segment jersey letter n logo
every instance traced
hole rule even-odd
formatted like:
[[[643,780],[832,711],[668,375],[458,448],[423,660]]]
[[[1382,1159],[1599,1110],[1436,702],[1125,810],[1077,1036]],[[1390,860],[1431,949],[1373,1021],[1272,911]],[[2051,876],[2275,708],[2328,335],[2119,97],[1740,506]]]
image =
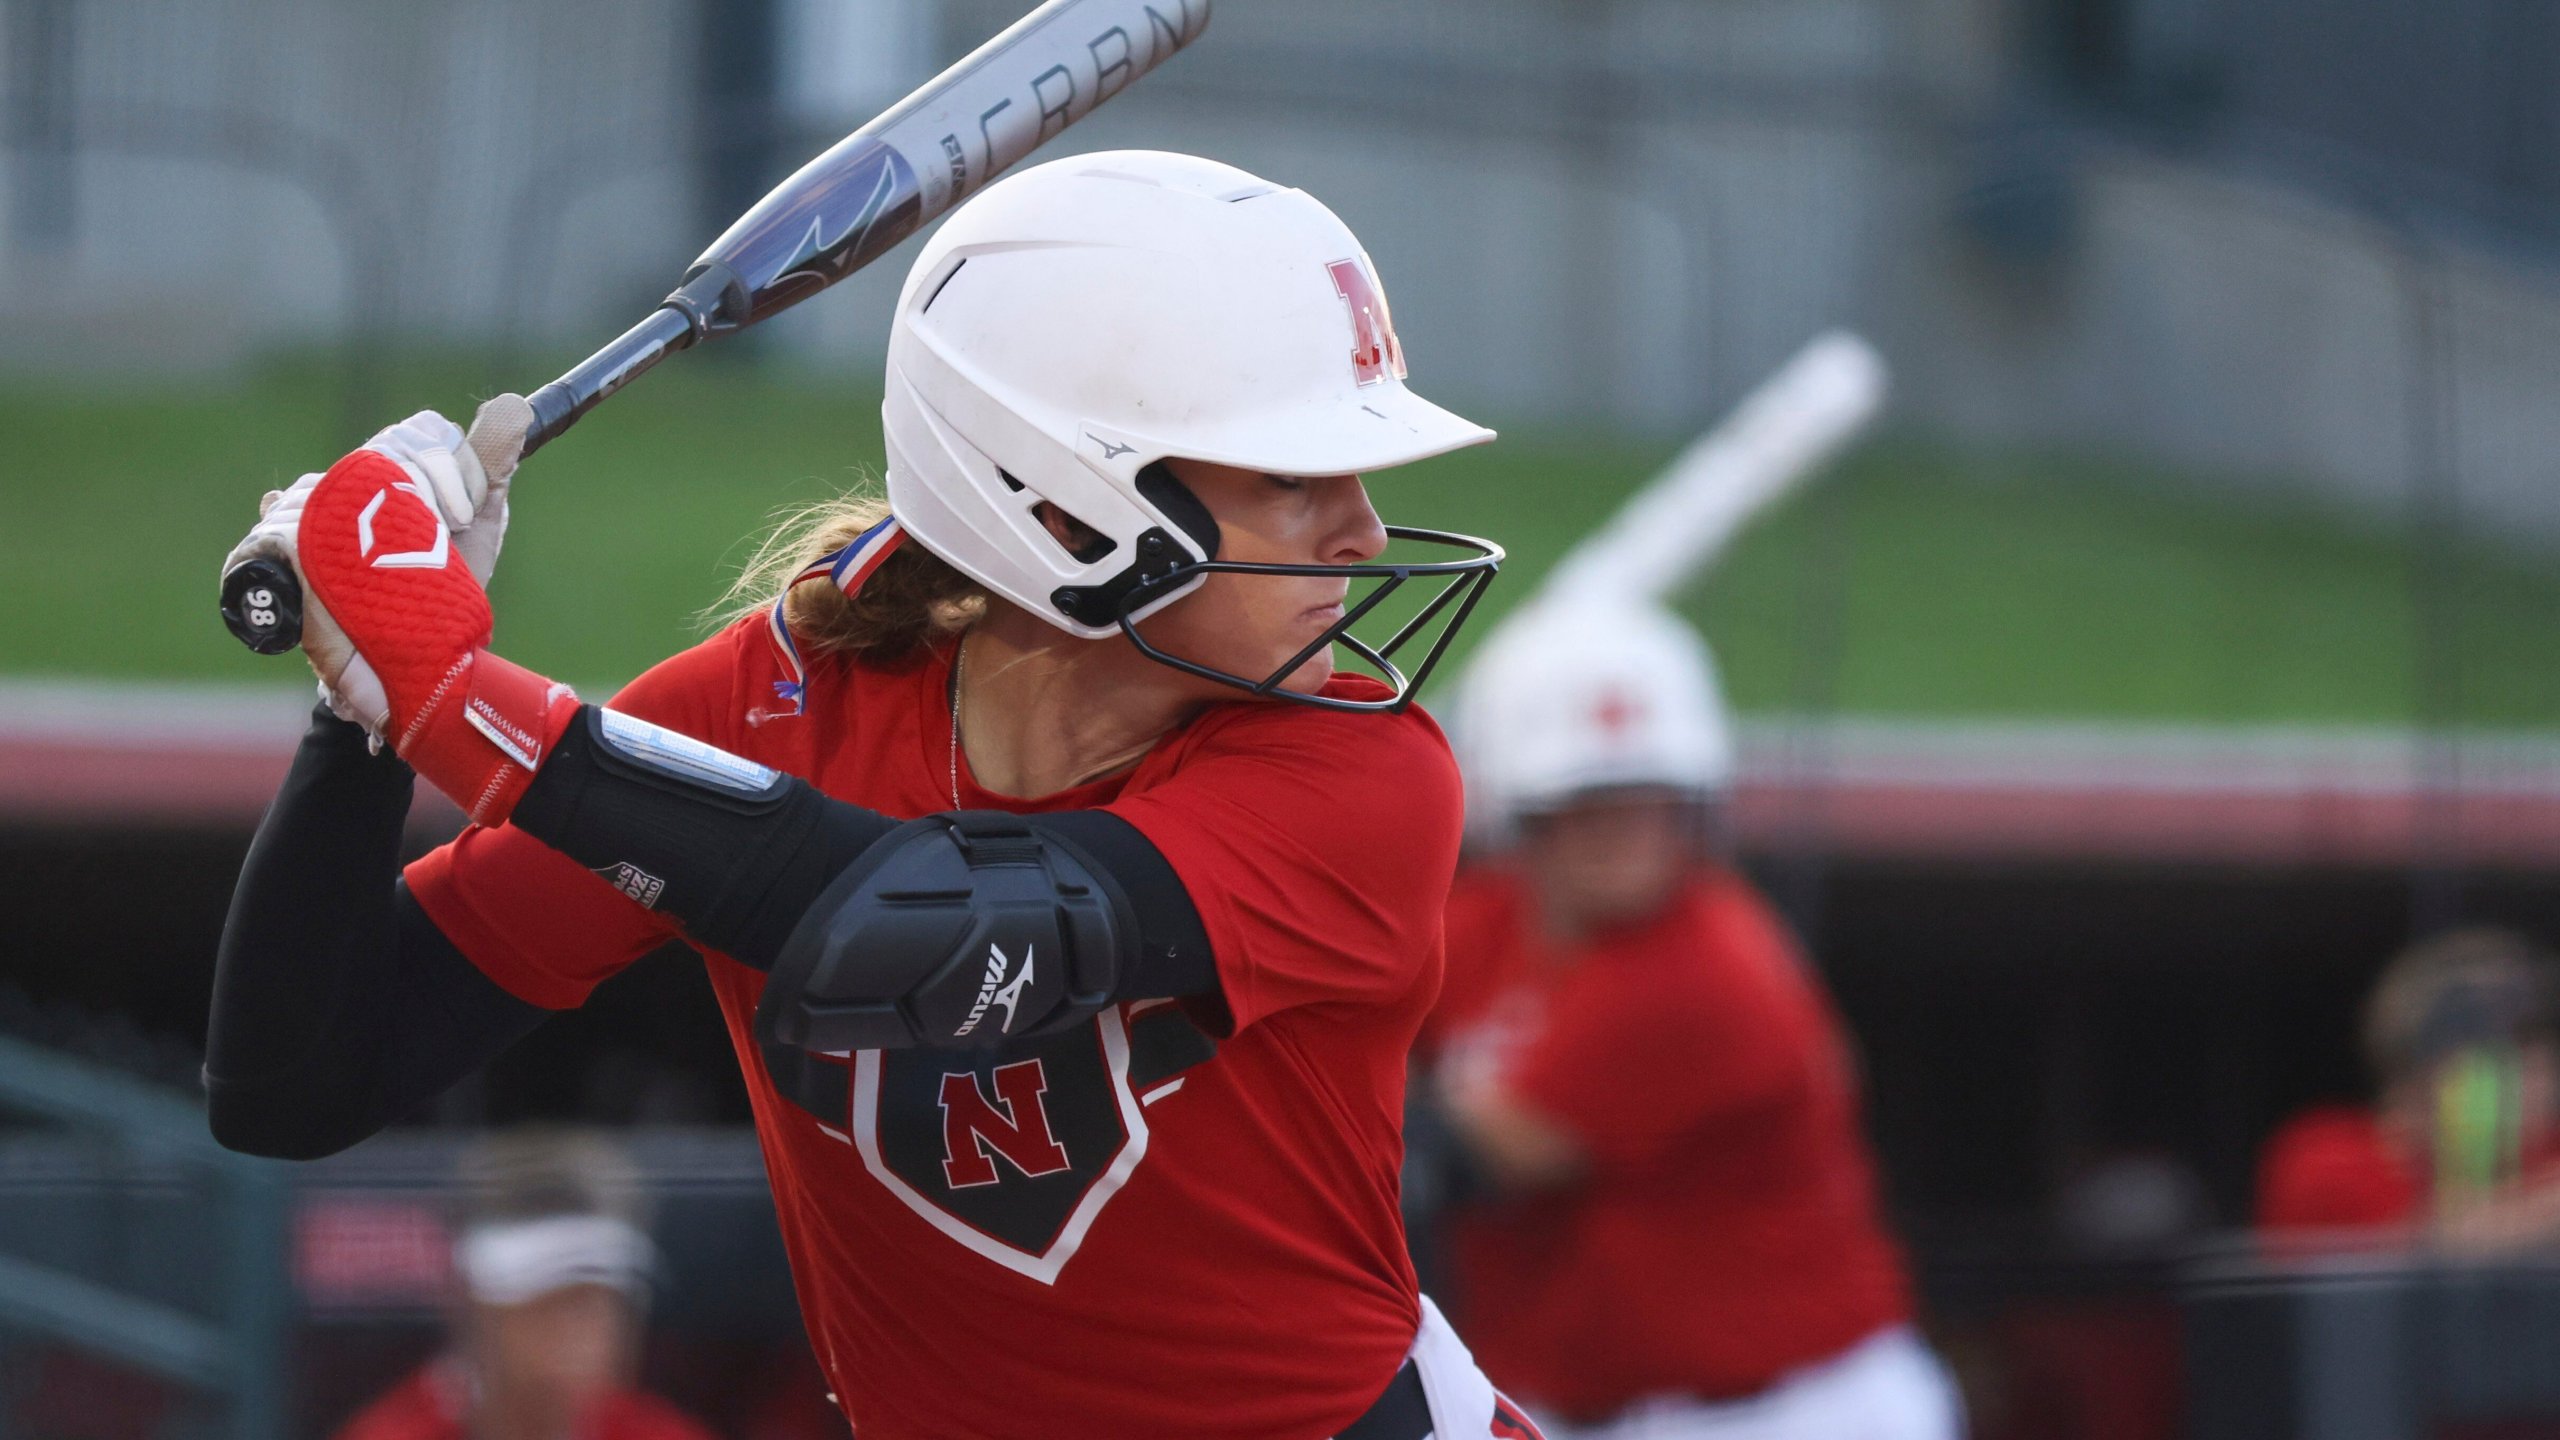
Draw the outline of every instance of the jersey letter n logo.
[[[1352,359],[1357,385],[1366,386],[1380,382],[1391,370],[1396,379],[1405,378],[1407,370],[1384,295],[1359,258],[1330,261],[1327,267],[1336,291],[1349,309],[1354,341]]]
[[[940,1094],[945,1140],[944,1172],[950,1188],[961,1189],[996,1184],[999,1178],[990,1147],[1028,1179],[1068,1170],[1070,1157],[1054,1137],[1043,1102],[1047,1084],[1041,1060],[1033,1059],[1000,1066],[991,1073],[998,1097],[991,1103],[973,1073],[947,1073],[942,1078]]]
[[[868,1174],[944,1237],[989,1262],[1044,1284],[1052,1284],[1143,1158],[1148,1138],[1144,1106],[1131,1086],[1132,1051],[1126,1024],[1116,1005],[1064,1030],[1023,1037],[971,1054],[925,1049],[855,1051],[851,1058],[850,1137]]]

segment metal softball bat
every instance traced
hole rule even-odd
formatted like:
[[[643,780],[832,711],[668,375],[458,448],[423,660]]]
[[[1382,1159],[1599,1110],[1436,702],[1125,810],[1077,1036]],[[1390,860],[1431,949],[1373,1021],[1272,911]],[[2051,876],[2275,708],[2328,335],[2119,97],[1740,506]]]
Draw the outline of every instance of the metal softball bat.
[[[765,195],[702,253],[660,307],[611,342],[526,398],[531,414],[518,455],[528,455],[575,423],[586,411],[676,351],[755,325],[861,269],[1197,38],[1209,24],[1210,0],[1050,0],[821,154]],[[233,634],[259,653],[282,653],[298,644],[302,604],[297,578],[278,560],[252,558],[225,572],[220,611]]]

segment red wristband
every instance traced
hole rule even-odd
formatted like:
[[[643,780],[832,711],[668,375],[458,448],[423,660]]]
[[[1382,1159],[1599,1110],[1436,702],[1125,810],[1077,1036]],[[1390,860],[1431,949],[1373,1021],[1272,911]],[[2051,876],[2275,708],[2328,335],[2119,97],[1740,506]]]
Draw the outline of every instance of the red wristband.
[[[382,683],[390,710],[388,729],[395,751],[481,825],[501,824],[578,706],[570,689],[508,662],[486,650],[493,622],[485,594],[456,547],[431,492],[386,455],[361,449],[337,462],[313,491],[295,533],[302,577]]]

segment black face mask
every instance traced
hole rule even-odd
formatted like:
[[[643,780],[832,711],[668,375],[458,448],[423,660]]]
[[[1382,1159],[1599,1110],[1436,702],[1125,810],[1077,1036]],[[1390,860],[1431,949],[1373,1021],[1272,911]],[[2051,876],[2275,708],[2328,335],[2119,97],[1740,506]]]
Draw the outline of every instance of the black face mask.
[[[1050,598],[1064,616],[1088,626],[1116,624],[1141,653],[1161,664],[1256,695],[1329,709],[1352,711],[1399,711],[1410,704],[1506,558],[1502,547],[1484,539],[1438,530],[1390,526],[1384,529],[1389,541],[1433,546],[1456,553],[1450,559],[1340,565],[1262,563],[1214,560],[1222,536],[1205,506],[1159,461],[1142,469],[1136,481],[1139,492],[1178,525],[1183,540],[1157,527],[1140,535],[1131,564],[1103,585],[1059,588]],[[1378,582],[1367,594],[1346,606],[1345,615],[1265,677],[1249,677],[1207,666],[1156,647],[1136,628],[1136,611],[1198,580],[1220,573]],[[1348,699],[1284,690],[1283,681],[1335,643],[1348,650],[1390,688],[1390,696],[1373,700]],[[1440,591],[1383,641],[1373,642],[1350,632],[1408,582],[1417,579],[1442,581]],[[1437,620],[1442,622],[1409,675],[1394,659]]]
[[[1133,589],[1122,601],[1114,618],[1139,651],[1159,663],[1261,696],[1323,708],[1352,711],[1400,711],[1410,703],[1497,572],[1505,551],[1490,541],[1451,532],[1391,526],[1385,532],[1391,541],[1432,544],[1460,552],[1458,558],[1428,562],[1339,565],[1294,565],[1208,560],[1177,564],[1159,581]],[[1200,577],[1218,573],[1378,581],[1374,589],[1346,609],[1343,617],[1264,677],[1256,679],[1206,666],[1156,648],[1138,629],[1131,613],[1155,596]],[[1372,701],[1284,690],[1281,684],[1312,658],[1338,643],[1377,673],[1392,694]],[[1350,632],[1409,579],[1441,579],[1439,592],[1383,641],[1374,643]],[[1446,615],[1409,675],[1393,657]]]

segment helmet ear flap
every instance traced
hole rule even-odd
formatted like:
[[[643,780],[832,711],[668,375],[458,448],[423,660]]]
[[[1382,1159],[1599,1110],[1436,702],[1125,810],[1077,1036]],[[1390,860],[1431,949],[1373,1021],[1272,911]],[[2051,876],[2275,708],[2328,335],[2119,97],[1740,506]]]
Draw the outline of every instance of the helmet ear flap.
[[[1134,486],[1140,496],[1172,521],[1183,534],[1195,544],[1204,561],[1217,558],[1221,543],[1221,532],[1205,504],[1175,475],[1165,461],[1157,460],[1143,467],[1134,479]]]
[[[1064,507],[1033,493],[1029,501],[1034,517],[1047,526],[1049,522],[1040,516],[1045,509],[1066,522],[1069,535],[1059,535],[1053,527],[1050,536],[1059,548],[1080,564],[1092,564],[1105,558],[1118,548],[1117,541]],[[999,467],[996,473],[1009,490],[1018,495],[1027,493],[1027,487],[1009,472]]]
[[[1108,626],[1120,618],[1119,607],[1130,593],[1155,586],[1169,574],[1193,561],[1182,552],[1185,542],[1196,549],[1201,560],[1215,560],[1221,541],[1220,530],[1205,504],[1172,471],[1166,461],[1158,460],[1145,465],[1130,482],[1140,498],[1155,508],[1179,534],[1168,533],[1163,525],[1151,525],[1141,534],[1129,566],[1101,585],[1059,587],[1049,598],[1060,614],[1085,626]],[[1166,602],[1183,591],[1176,589],[1150,599],[1149,604]]]

